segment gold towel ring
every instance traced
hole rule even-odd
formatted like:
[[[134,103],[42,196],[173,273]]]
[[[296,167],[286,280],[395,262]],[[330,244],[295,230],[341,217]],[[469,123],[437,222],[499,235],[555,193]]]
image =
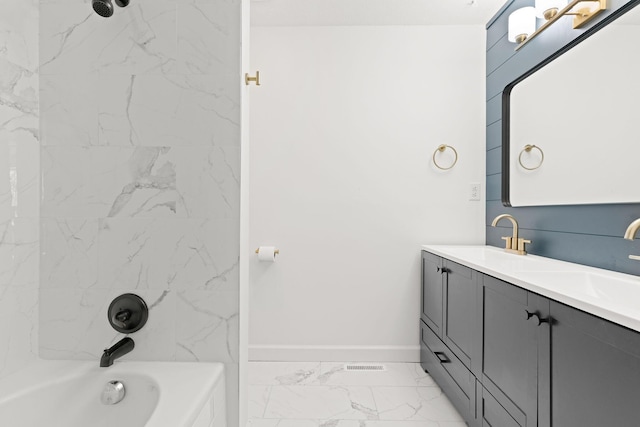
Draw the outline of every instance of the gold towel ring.
[[[528,144],[524,146],[524,147],[521,151],[518,159],[519,163],[522,167],[523,168],[527,170],[533,170],[537,169],[543,164],[544,160],[544,153],[541,149],[541,148],[535,145]],[[541,157],[540,161],[538,165],[533,167],[528,167],[523,164],[522,160],[522,156],[525,152],[529,153],[534,148],[538,150],[540,153]]]
[[[432,158],[433,162],[438,169],[444,170],[448,170],[454,167],[458,160],[458,154],[454,147],[444,144],[440,144],[434,152]],[[449,148],[454,152],[455,158],[452,164],[448,167],[443,167],[438,164],[436,160],[436,154],[439,152],[443,152],[448,148]]]

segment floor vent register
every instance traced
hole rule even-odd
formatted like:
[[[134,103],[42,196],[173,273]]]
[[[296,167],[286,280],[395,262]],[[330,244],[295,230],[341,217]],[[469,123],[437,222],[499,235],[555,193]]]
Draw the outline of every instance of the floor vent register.
[[[385,366],[380,364],[346,364],[344,368],[345,371],[368,372],[386,371]]]

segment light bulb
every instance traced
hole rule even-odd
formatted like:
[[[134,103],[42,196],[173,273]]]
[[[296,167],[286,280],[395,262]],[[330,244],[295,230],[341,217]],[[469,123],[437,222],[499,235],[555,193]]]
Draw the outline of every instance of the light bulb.
[[[516,43],[521,43],[531,34],[536,31],[536,12],[534,7],[525,7],[512,12],[508,19],[508,41]]]

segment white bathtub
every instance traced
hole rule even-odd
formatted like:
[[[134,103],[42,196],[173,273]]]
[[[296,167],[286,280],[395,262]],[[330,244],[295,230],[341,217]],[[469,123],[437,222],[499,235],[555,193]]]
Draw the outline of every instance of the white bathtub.
[[[138,362],[115,362],[113,366],[101,369],[96,362],[74,361],[41,361],[30,367],[0,381],[0,426],[7,427],[226,427],[224,365],[216,363]],[[116,379],[124,384],[126,391],[124,399],[115,405],[105,405],[101,403],[101,394],[105,384]]]

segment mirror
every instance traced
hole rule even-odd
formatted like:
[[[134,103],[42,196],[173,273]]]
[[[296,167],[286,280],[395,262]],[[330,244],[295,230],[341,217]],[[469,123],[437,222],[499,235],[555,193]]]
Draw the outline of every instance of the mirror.
[[[640,202],[640,59],[640,50],[637,45],[640,35],[640,8],[636,7],[515,85],[511,90],[509,132],[508,139],[502,143],[509,144],[509,192],[507,201],[512,206],[527,206]]]

